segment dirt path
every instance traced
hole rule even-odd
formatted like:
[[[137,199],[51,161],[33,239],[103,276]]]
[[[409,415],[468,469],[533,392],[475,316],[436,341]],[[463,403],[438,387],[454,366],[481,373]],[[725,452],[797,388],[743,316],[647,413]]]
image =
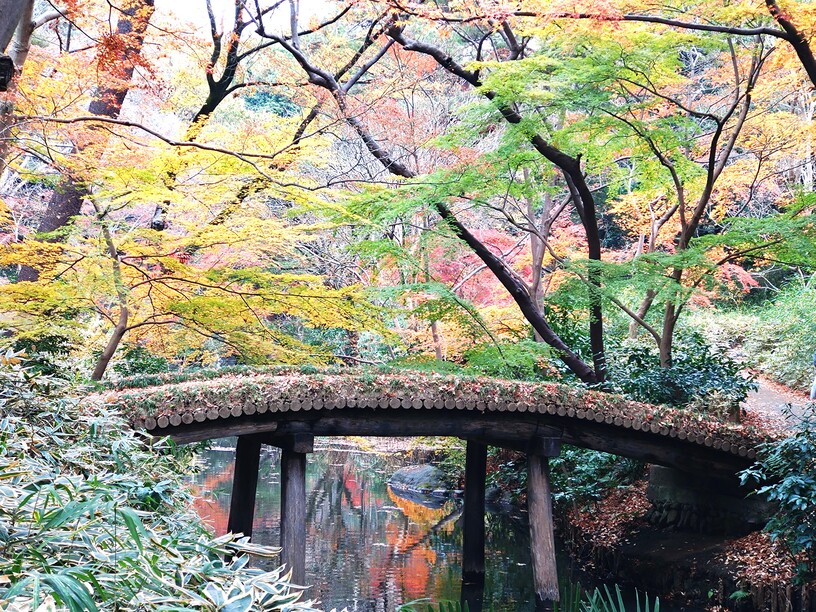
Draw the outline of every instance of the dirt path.
[[[784,410],[790,404],[794,416],[802,416],[805,407],[809,402],[808,393],[804,391],[794,390],[761,377],[757,377],[758,390],[750,393],[742,405],[749,414],[753,413],[778,426],[787,429],[791,427],[791,418],[786,416]]]

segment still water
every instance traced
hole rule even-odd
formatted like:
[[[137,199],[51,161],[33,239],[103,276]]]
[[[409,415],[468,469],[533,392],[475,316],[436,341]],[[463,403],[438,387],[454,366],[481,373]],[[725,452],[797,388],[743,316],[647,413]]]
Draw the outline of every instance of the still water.
[[[365,611],[390,611],[405,603],[424,599],[436,602],[460,599],[462,559],[461,502],[453,499],[417,498],[410,500],[396,495],[387,485],[392,473],[412,461],[391,455],[328,447],[307,456],[307,581],[312,587],[306,595],[321,602],[321,607]],[[488,507],[486,537],[486,574],[483,610],[535,610],[528,536],[521,516]],[[202,455],[203,468],[195,480],[197,510],[218,534],[225,533],[228,519],[234,452],[234,441],[223,440]],[[263,447],[252,539],[259,544],[278,545],[280,509],[280,459],[277,449]]]

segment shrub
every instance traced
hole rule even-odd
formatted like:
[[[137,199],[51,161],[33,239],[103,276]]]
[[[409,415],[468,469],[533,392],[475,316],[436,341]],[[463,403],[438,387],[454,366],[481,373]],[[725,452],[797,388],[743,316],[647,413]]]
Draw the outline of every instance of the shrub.
[[[782,542],[795,560],[797,579],[801,582],[806,582],[816,577],[816,409],[812,403],[803,417],[797,424],[794,435],[782,440],[762,445],[759,449],[759,458],[755,465],[740,474],[742,484],[752,481],[763,485],[755,492],[778,505],[777,509],[765,528],[773,540]]]
[[[816,322],[812,315],[816,306],[816,289],[798,282],[787,287],[777,295],[774,301],[759,308],[743,309],[722,312],[706,311],[705,316],[693,316],[694,325],[703,331],[709,340],[739,351],[746,366],[752,367],[772,379],[789,386],[808,389],[812,378],[812,357],[816,344]]]
[[[163,357],[152,354],[149,350],[144,347],[136,345],[128,347],[121,352],[121,356],[114,362],[112,368],[119,376],[124,377],[142,374],[156,374],[166,372],[170,369],[170,363]]]
[[[693,403],[697,407],[705,409],[709,400],[715,400],[719,411],[734,411],[756,385],[752,379],[746,379],[740,374],[741,366],[722,351],[715,352],[699,334],[693,333],[677,340],[674,346],[672,367],[661,368],[657,348],[651,344],[635,343],[628,342],[609,349],[610,383],[614,389],[636,400],[679,407],[686,407]]]
[[[643,466],[642,462],[599,451],[568,446],[564,446],[559,456],[550,459],[550,464],[554,502],[558,504],[584,504],[592,500],[601,499],[612,489],[629,485],[643,475]]]
[[[277,551],[253,545],[232,535],[212,539],[193,512],[182,482],[190,457],[167,442],[156,442],[130,429],[123,417],[100,404],[79,403],[61,381],[37,374],[23,365],[17,355],[8,353],[0,359],[0,404],[4,413],[0,425],[0,564],[0,606],[5,609],[68,609],[72,611],[106,609],[229,609],[238,612],[248,610],[311,609],[309,603],[297,604],[300,593],[288,585],[281,570],[269,572],[248,568],[246,552],[267,556]],[[240,555],[226,563],[225,555]]]
[[[465,352],[464,357],[466,365],[466,371],[475,375],[500,378],[532,381],[553,380],[561,377],[556,367],[551,361],[551,350],[547,345],[529,340],[525,340],[517,343],[486,344],[478,346]]]
[[[630,484],[643,475],[643,464],[638,461],[598,451],[565,445],[558,456],[549,460],[554,502],[559,505],[585,504],[590,501],[600,499],[612,489]],[[523,453],[504,449],[489,448],[489,457],[488,482],[510,493],[511,497],[517,498],[526,492],[527,478],[526,459]]]

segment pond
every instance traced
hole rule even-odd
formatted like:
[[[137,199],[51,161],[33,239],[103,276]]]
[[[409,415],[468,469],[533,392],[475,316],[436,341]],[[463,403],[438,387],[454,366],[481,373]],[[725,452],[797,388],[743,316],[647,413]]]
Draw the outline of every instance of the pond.
[[[307,595],[321,602],[321,607],[364,611],[393,610],[406,603],[422,599],[435,601],[460,600],[462,555],[461,500],[417,497],[411,500],[395,495],[387,485],[392,472],[412,462],[399,454],[388,455],[329,446],[307,456],[307,582],[312,586]],[[535,610],[528,533],[523,515],[488,506],[486,520],[486,565],[484,610]],[[227,530],[235,441],[224,440],[203,454],[203,469],[195,480],[197,510],[219,535]],[[263,447],[252,540],[261,544],[278,545],[280,509],[280,455],[278,449]]]

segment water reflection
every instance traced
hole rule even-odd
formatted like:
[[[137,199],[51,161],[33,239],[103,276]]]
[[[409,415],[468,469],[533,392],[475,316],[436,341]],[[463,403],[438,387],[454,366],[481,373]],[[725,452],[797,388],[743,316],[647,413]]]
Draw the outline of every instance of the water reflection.
[[[398,497],[386,484],[392,472],[406,464],[398,458],[355,451],[328,449],[309,454],[307,469],[307,581],[314,587],[309,596],[320,600],[326,609],[341,608],[364,611],[388,611],[410,601],[427,598],[434,601],[459,600],[461,587],[461,503],[449,500]],[[484,610],[534,610],[527,530],[518,518],[489,510],[487,518]],[[218,447],[203,454],[204,468],[194,481],[199,493],[195,508],[219,535],[227,528],[234,451]],[[266,447],[262,456],[253,530],[256,543],[279,544],[280,488],[279,451]],[[479,609],[476,599],[471,599],[471,610]]]

